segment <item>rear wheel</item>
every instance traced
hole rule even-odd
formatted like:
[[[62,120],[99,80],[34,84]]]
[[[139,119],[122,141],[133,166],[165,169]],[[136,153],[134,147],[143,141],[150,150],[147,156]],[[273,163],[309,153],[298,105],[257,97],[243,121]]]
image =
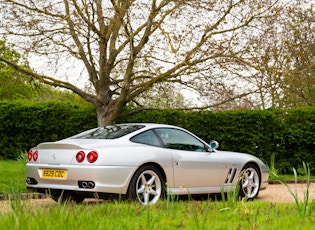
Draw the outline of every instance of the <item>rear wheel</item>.
[[[242,170],[240,180],[240,188],[239,195],[242,197],[246,197],[250,199],[254,199],[258,195],[260,187],[261,181],[260,174],[258,169],[256,165],[249,163],[250,164],[246,164]]]
[[[152,166],[148,165],[149,166],[144,166],[138,169],[131,180],[128,191],[128,195],[129,199],[136,200],[145,205],[154,204],[164,195],[164,181],[162,176],[158,169]]]

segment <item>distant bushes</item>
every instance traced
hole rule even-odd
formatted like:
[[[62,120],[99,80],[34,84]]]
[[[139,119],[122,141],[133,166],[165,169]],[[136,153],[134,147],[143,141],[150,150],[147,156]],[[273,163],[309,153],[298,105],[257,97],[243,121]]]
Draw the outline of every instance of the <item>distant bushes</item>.
[[[186,128],[199,136],[207,142],[214,139],[220,143],[220,149],[225,150],[249,153],[263,159],[265,163],[269,164],[273,153],[275,156],[276,166],[280,173],[292,174],[292,166],[299,170],[298,171],[303,172],[303,161],[308,162],[311,169],[315,170],[315,107],[307,107],[303,108],[286,110],[253,110],[233,111],[215,112],[207,111],[191,112],[169,111],[162,112],[154,111],[148,111],[125,118],[122,122],[131,122],[135,121],[148,122],[157,122],[177,125]]]
[[[131,122],[148,122],[172,124],[186,128],[199,136],[208,142],[214,139],[220,143],[220,149],[249,153],[258,156],[268,164],[272,155],[275,154],[276,166],[280,173],[292,174],[292,166],[303,171],[302,161],[308,162],[311,169],[315,170],[315,106],[297,109],[283,110],[253,110],[220,112],[202,111],[187,112],[177,111],[146,111],[118,119],[116,123]],[[74,105],[69,103],[51,102],[37,103],[13,102],[0,102],[0,158],[16,158],[21,151],[25,151],[41,142],[59,140],[75,134],[84,130],[97,126],[94,107],[85,105]]]
[[[22,101],[24,102],[0,102],[0,158],[5,158],[14,159],[23,151],[27,151],[32,147],[37,145],[38,143],[46,141],[54,141],[65,138],[87,129],[97,126],[94,109],[92,106],[86,106],[74,105],[69,103],[51,102],[32,103]]]

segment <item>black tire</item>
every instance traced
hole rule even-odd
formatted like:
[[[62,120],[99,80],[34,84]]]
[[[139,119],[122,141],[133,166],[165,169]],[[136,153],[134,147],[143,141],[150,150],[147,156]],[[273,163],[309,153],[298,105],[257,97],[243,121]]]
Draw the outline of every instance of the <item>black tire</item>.
[[[160,171],[152,166],[148,165],[142,167],[138,169],[132,178],[130,182],[127,195],[130,200],[135,200],[145,205],[151,204],[155,204],[160,198],[163,198],[164,194],[165,187],[165,183]]]
[[[240,186],[239,195],[241,197],[245,197],[249,199],[253,199],[256,198],[259,192],[261,183],[261,176],[260,172],[258,168],[255,164],[251,163],[247,163],[243,168],[241,172],[240,177],[239,188]]]

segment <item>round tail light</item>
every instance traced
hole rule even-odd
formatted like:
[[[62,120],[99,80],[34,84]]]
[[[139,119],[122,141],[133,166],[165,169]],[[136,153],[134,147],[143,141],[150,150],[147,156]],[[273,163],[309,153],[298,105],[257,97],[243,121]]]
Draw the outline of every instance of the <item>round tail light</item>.
[[[38,151],[35,151],[33,154],[33,160],[36,161],[37,161],[38,157]]]
[[[78,163],[82,163],[84,161],[85,157],[85,153],[83,151],[79,151],[76,155],[76,159]]]
[[[28,161],[31,161],[33,156],[33,154],[31,150],[28,152]]]
[[[89,154],[87,155],[87,159],[89,163],[93,163],[98,159],[98,155],[97,152],[93,151],[89,152]]]

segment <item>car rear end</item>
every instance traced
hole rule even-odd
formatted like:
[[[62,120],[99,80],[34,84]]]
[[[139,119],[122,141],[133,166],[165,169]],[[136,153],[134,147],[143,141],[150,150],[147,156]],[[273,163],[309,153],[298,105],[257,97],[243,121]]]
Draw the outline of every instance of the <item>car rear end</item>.
[[[30,150],[28,154],[28,162],[26,166],[26,179],[27,189],[48,194],[51,190],[63,190],[81,193],[101,193],[114,193],[118,194],[125,193],[129,177],[134,171],[136,167],[128,166],[117,166],[105,165],[103,162],[104,154],[94,149],[83,148],[79,145],[64,143],[43,143]]]

